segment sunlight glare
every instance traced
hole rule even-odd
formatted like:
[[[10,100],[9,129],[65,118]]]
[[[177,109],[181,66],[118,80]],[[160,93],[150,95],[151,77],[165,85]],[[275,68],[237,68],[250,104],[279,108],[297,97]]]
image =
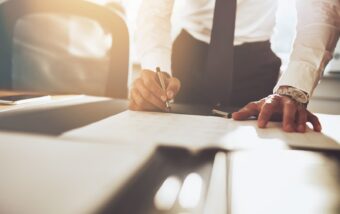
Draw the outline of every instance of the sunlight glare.
[[[199,174],[195,173],[191,173],[185,178],[179,197],[179,202],[181,206],[182,207],[188,209],[197,207],[198,204],[200,200],[202,192],[202,188],[203,182],[202,178]]]
[[[159,210],[169,210],[173,207],[175,203],[181,186],[181,182],[178,177],[173,176],[169,176],[163,183],[157,192],[154,198],[154,203],[155,207]]]

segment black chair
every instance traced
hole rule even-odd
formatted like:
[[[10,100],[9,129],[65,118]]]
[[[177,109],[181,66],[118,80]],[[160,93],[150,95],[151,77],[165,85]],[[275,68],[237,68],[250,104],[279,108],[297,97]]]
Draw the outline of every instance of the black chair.
[[[121,98],[127,98],[127,87],[129,64],[129,35],[127,26],[122,14],[119,10],[115,11],[100,5],[83,0],[8,0],[0,4],[0,88],[5,89],[11,89],[12,87],[11,73],[12,69],[12,55],[13,39],[16,22],[20,19],[26,16],[39,13],[54,13],[66,15],[71,15],[88,18],[96,21],[112,35],[112,46],[110,52],[110,69],[107,82],[106,91],[106,95],[110,97]]]

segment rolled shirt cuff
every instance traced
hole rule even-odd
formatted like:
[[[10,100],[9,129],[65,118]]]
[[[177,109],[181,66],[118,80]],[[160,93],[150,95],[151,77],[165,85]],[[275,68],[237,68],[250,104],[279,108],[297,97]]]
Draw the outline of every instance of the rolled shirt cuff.
[[[311,97],[315,88],[318,83],[320,79],[319,73],[321,72],[316,71],[315,67],[306,62],[294,62],[294,61],[289,64],[287,69],[281,77],[278,82],[274,89],[274,92],[276,92],[280,86],[289,86],[294,87],[301,90],[305,92]]]
[[[332,57],[332,53],[328,51],[306,47],[301,45],[296,45],[292,54],[290,63],[289,63],[286,71],[282,75],[274,89],[275,93],[280,86],[289,86],[294,87],[303,91],[307,93],[311,97],[315,88],[319,82],[323,74],[325,67],[328,63]]]

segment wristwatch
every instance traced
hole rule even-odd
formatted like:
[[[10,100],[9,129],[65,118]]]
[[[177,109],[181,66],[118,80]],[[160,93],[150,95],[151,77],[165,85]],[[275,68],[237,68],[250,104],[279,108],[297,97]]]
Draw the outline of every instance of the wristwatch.
[[[277,94],[290,97],[292,99],[301,104],[307,105],[309,101],[309,97],[307,93],[301,90],[294,87],[288,86],[282,86],[276,91],[276,95]]]

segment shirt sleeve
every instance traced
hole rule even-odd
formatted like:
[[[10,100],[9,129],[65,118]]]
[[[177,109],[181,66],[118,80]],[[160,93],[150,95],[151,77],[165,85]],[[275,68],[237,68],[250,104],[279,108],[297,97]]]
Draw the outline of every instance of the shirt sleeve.
[[[173,10],[174,0],[143,0],[141,4],[139,14],[137,20],[136,40],[137,54],[141,62],[142,69],[155,70],[156,67],[160,67],[162,71],[169,72],[167,73],[171,74],[171,54],[172,50],[171,31],[171,15]]]
[[[291,86],[304,91],[310,96],[312,95],[314,90],[323,74],[325,67],[332,58],[332,55],[339,37],[340,21],[340,0],[296,0],[298,18],[297,33],[287,69],[283,74],[273,91],[275,91],[281,86]]]

